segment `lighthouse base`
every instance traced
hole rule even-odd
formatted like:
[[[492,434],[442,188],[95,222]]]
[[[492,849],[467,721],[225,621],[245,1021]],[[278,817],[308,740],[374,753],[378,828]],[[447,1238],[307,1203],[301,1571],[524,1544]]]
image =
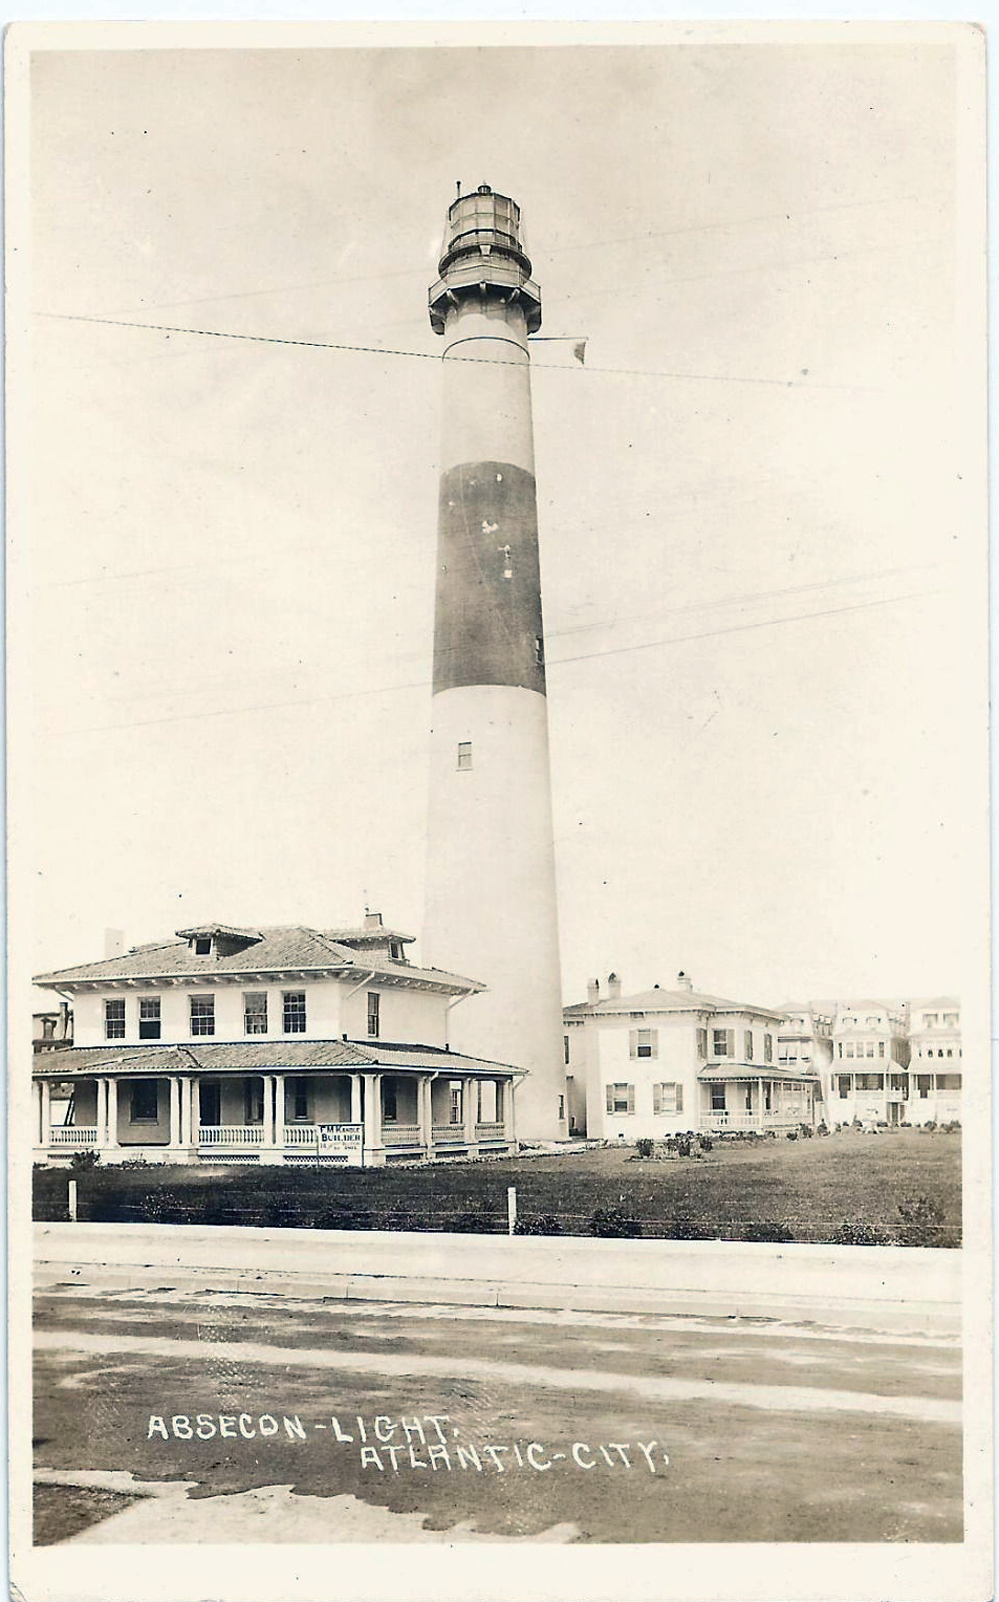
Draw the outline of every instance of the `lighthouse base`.
[[[438,692],[433,701],[428,837],[427,908],[422,950],[427,963],[481,980],[489,989],[463,1002],[452,1013],[448,1031],[451,1048],[528,1070],[514,1095],[517,1138],[547,1140],[567,1137],[566,1098],[546,702],[542,694],[521,687],[474,685]]]

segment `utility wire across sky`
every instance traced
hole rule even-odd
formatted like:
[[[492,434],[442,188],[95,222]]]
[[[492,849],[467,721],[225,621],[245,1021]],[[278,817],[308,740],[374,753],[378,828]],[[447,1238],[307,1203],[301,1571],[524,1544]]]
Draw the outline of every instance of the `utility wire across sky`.
[[[81,314],[41,312],[43,318],[207,338],[375,355],[383,357],[397,357],[440,362],[443,358],[439,353],[338,342],[310,340],[276,336],[158,324]],[[797,389],[869,390],[870,386],[827,384],[803,381],[801,377],[791,379],[683,372],[668,370],[628,369],[587,365],[578,357],[573,367],[548,363],[532,363],[532,370],[586,373],[724,383],[744,384]],[[509,365],[495,358],[461,356],[463,361],[493,365]]]

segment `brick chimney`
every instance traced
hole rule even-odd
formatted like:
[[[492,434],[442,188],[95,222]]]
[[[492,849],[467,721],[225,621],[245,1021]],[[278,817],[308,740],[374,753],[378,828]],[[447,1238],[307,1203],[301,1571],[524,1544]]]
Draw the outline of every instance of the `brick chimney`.
[[[608,999],[619,999],[621,995],[621,981],[617,974],[612,972],[608,977],[607,983],[608,987]]]
[[[365,909],[364,920],[363,926],[365,930],[377,929],[382,927],[382,916],[380,912],[371,912]]]
[[[677,975],[677,988],[682,990],[691,991],[693,990],[692,980],[682,969]]]
[[[596,1005],[600,999],[600,988],[598,979],[592,979],[587,982],[587,1003],[591,1005]]]

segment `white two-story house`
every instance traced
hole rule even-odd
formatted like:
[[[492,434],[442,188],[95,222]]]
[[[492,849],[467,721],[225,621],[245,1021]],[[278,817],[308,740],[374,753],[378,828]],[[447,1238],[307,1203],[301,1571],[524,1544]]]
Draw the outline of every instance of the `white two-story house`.
[[[779,1063],[776,1043],[784,1015],[769,1009],[696,992],[682,972],[673,990],[659,988],[624,996],[619,978],[612,973],[602,994],[597,980],[589,983],[587,1001],[567,1007],[563,1013],[570,1113],[575,1131],[593,1138],[659,1139],[683,1132],[778,1131],[814,1124],[818,1076],[811,1063]]]
[[[515,1147],[513,1091],[521,1070],[449,1050],[451,1009],[484,987],[474,980],[410,964],[404,951],[413,938],[385,928],[378,913],[368,913],[358,929],[317,930],[298,926],[244,929],[211,923],[178,931],[174,939],[135,948],[123,955],[37,976],[35,982],[73,1004],[74,1045],[57,1053],[36,1055],[33,1065],[36,1162],[69,1161],[74,1150],[95,1149],[107,1164],[140,1157],[155,1163],[347,1163],[375,1165],[394,1160],[508,1151]]]

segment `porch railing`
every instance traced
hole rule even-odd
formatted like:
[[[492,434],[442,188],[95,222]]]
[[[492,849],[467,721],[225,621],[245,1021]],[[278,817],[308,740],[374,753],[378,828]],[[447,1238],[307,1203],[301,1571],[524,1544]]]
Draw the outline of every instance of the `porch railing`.
[[[220,1126],[201,1125],[198,1132],[198,1146],[217,1146],[230,1148],[263,1145],[263,1125]]]
[[[442,1144],[446,1143],[461,1144],[467,1141],[463,1124],[450,1124],[440,1125],[434,1124],[432,1130],[432,1137],[435,1144]]]
[[[318,1127],[314,1124],[284,1124],[284,1146],[316,1146],[318,1138]]]
[[[504,1124],[500,1122],[482,1122],[475,1125],[476,1140],[488,1140],[505,1138],[506,1132]]]
[[[415,1124],[407,1125],[395,1123],[384,1123],[382,1131],[382,1141],[385,1146],[417,1146],[423,1144],[420,1126]]]
[[[807,1118],[806,1109],[802,1107],[767,1111],[760,1113],[730,1110],[705,1111],[700,1113],[698,1127],[703,1130],[715,1130],[734,1129],[764,1131],[773,1128],[796,1126]]]
[[[58,1126],[50,1129],[47,1142],[52,1146],[62,1146],[74,1148],[92,1148],[96,1146],[98,1138],[98,1130],[96,1126]]]

